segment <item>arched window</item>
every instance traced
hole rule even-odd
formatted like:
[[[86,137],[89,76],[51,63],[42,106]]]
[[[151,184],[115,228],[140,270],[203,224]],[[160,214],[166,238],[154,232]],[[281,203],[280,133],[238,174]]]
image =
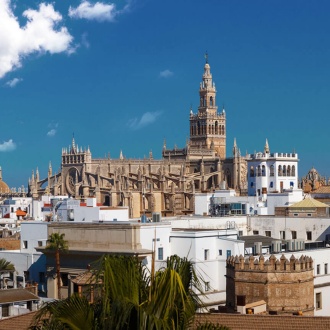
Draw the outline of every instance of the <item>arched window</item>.
[[[278,167],[278,176],[282,176],[283,174],[282,167],[280,164]]]
[[[254,177],[254,168],[252,165],[250,168],[250,177]]]
[[[209,123],[209,126],[208,133],[211,134],[211,125]]]
[[[287,167],[287,176],[291,176],[291,168],[289,164]]]
[[[270,168],[270,176],[274,176],[274,165],[271,165]]]
[[[216,120],[215,125],[215,134],[218,134],[218,123]]]
[[[212,125],[212,134],[214,134],[214,125]]]
[[[198,120],[197,127],[197,135],[200,135],[201,131],[200,133],[200,123]]]
[[[260,164],[257,168],[257,176],[261,176],[261,169]]]
[[[286,169],[286,165],[284,165],[283,168],[283,176],[286,176],[287,174]]]
[[[265,165],[262,165],[262,176],[266,176],[266,172]]]
[[[293,164],[291,172],[291,176],[295,176],[296,175],[295,171],[295,167]]]
[[[213,106],[213,97],[211,95],[210,100],[210,106]]]

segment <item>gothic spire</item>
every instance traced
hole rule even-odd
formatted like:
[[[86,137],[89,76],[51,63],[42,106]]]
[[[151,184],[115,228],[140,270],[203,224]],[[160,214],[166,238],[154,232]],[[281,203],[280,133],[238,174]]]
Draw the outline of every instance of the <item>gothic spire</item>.
[[[233,156],[235,157],[239,154],[237,145],[236,140],[236,138],[234,138],[233,152]]]

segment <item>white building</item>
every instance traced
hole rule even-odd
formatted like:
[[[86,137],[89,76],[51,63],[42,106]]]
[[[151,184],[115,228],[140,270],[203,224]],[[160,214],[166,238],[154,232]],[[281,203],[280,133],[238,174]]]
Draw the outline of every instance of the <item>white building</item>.
[[[226,298],[226,260],[229,256],[244,254],[244,242],[237,239],[237,230],[201,230],[187,229],[185,230],[172,230],[170,238],[170,244],[171,254],[176,254],[181,257],[185,257],[193,263],[196,273],[202,276],[205,282],[204,287],[204,291],[205,297],[200,297],[209,308],[216,307],[221,304],[225,304]]]
[[[0,251],[0,258],[4,258],[15,266],[16,273],[18,280],[17,286],[25,286],[26,281],[33,282],[37,282],[39,293],[46,293],[46,280],[45,276],[46,264],[46,257],[41,253],[36,251],[35,247],[45,246],[47,239],[47,227],[48,223],[36,221],[21,222],[21,246],[20,250],[8,250]],[[16,286],[16,282],[12,285]]]
[[[13,197],[8,199],[4,200],[2,204],[0,204],[0,218],[22,219],[23,218],[31,216],[32,212],[32,198],[30,197]]]
[[[56,221],[74,221],[78,222],[82,221],[86,222],[99,221],[128,221],[129,212],[128,207],[111,207],[100,205],[96,203],[96,198],[87,198],[87,203],[82,203],[76,199],[69,198],[66,196],[56,196],[44,195],[40,201],[36,200],[33,201],[33,215],[35,220]]]
[[[263,198],[256,196],[237,196],[235,190],[217,190],[213,193],[195,193],[195,215],[211,215],[212,202],[218,204],[220,209],[223,207],[220,205],[228,205],[227,207],[229,212],[226,214],[219,214],[216,216],[247,215],[275,215],[275,207],[287,207],[302,200],[303,198],[303,193],[301,189],[295,189],[291,190],[286,190],[281,193],[268,193],[263,196]]]
[[[129,221],[129,212],[128,207],[122,206],[114,207],[98,205],[95,198],[87,198],[87,203],[81,204],[79,200],[68,198],[62,201],[58,202],[54,208],[54,212],[56,221],[69,221],[82,222],[105,221]]]
[[[282,192],[286,189],[287,190],[298,189],[298,155],[295,153],[270,153],[267,139],[266,144],[264,148],[264,152],[260,152],[252,154],[246,156],[248,173],[248,195],[253,196],[263,197],[269,192]]]

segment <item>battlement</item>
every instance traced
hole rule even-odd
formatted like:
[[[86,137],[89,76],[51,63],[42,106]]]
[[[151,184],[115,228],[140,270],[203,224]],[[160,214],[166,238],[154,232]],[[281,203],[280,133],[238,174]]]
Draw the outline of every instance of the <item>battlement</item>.
[[[272,255],[266,261],[263,255],[259,257],[249,256],[248,258],[244,258],[242,255],[238,256],[232,256],[227,259],[227,268],[237,271],[274,272],[300,272],[313,270],[313,259],[310,257],[302,255],[299,259],[292,255],[289,261],[283,254],[279,259]]]

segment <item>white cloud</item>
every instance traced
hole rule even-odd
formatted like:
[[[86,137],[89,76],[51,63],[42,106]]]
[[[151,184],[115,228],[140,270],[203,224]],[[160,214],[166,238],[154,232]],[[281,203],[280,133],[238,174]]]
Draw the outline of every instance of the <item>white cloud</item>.
[[[160,72],[159,76],[162,78],[168,78],[172,76],[173,76],[174,73],[171,71],[167,69],[165,70]]]
[[[56,132],[57,132],[56,129],[52,129],[47,132],[47,136],[51,137],[55,136]]]
[[[85,48],[89,48],[90,46],[90,44],[87,37],[88,35],[87,33],[83,33],[81,37],[81,43]]]
[[[5,74],[21,66],[23,58],[34,53],[42,54],[48,52],[52,54],[64,52],[71,53],[75,50],[72,46],[73,38],[68,31],[66,27],[58,25],[62,20],[61,14],[55,11],[53,4],[40,3],[38,10],[28,9],[23,12],[23,16],[27,19],[27,23],[21,27],[17,17],[13,14],[11,6],[11,0],[0,0],[0,78],[4,77]]]
[[[119,12],[116,8],[115,4],[108,4],[100,2],[96,2],[95,4],[92,4],[88,1],[82,1],[78,7],[74,8],[70,6],[69,11],[69,16],[72,18],[92,20],[103,21],[113,21]]]
[[[155,112],[147,112],[142,115],[140,119],[136,118],[131,119],[128,123],[128,126],[133,129],[139,129],[148,125],[156,121],[157,118],[161,115],[161,111],[157,111]]]
[[[13,79],[7,82],[6,83],[5,85],[12,88],[16,86],[16,85],[22,81],[24,80],[20,78],[13,78]]]
[[[10,140],[6,141],[5,141],[1,144],[0,145],[0,152],[5,152],[12,151],[16,149],[16,145],[11,138]]]

